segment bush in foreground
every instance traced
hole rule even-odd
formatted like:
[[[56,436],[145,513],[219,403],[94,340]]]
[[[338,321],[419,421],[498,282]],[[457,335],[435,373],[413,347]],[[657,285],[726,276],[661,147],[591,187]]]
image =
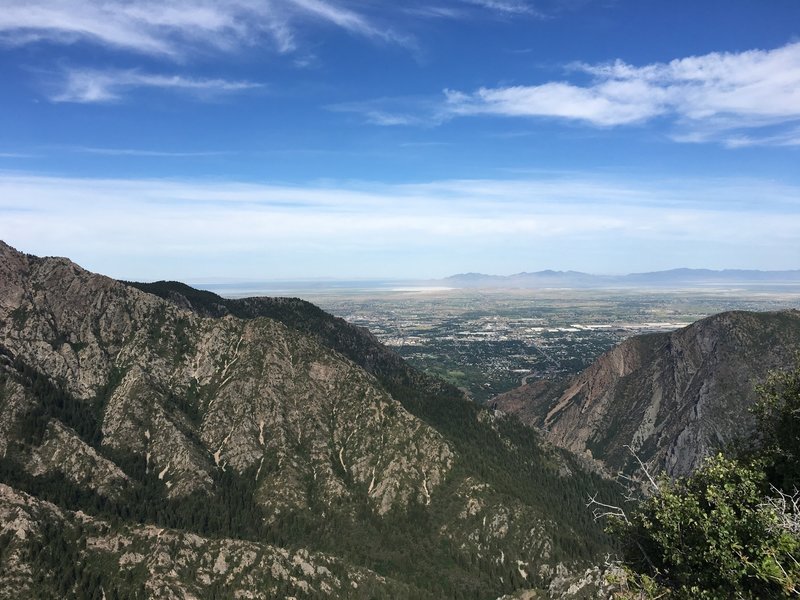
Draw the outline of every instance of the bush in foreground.
[[[800,365],[792,371],[773,374],[761,391],[761,400],[754,410],[759,419],[759,431],[749,450],[736,458],[727,458],[720,454],[710,458],[691,476],[673,481],[665,479],[653,483],[655,492],[637,505],[630,515],[619,509],[613,511],[611,529],[618,534],[623,546],[623,571],[619,583],[624,598],[725,599],[729,598],[758,599],[800,597],[800,494],[796,489],[800,476]]]

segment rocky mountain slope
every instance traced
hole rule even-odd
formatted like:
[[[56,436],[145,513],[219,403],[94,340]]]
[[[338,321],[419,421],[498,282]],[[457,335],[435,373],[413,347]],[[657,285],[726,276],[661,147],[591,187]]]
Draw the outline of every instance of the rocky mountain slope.
[[[523,588],[546,588],[554,574],[591,565],[607,550],[607,541],[584,508],[587,493],[613,496],[609,484],[583,470],[568,455],[545,445],[533,431],[466,401],[457,390],[413,370],[368,334],[301,301],[282,299],[227,300],[177,284],[131,285],[90,273],[65,259],[27,256],[0,242],[0,483],[0,573],[9,594],[30,593],[38,597],[213,597],[493,598]]]
[[[498,398],[497,403],[502,409],[520,416],[525,422],[547,431],[548,437],[557,444],[597,461],[612,471],[636,467],[628,446],[657,471],[664,470],[671,476],[687,475],[704,457],[752,431],[754,420],[748,409],[757,399],[756,385],[763,381],[769,370],[790,367],[800,347],[800,310],[768,313],[732,312],[718,314],[671,333],[648,334],[631,338],[605,354],[583,372],[566,382],[533,382]]]
[[[298,549],[293,551],[263,543],[223,538],[206,538],[190,533],[148,525],[118,524],[77,512],[68,511],[0,483],[0,520],[4,525],[0,545],[3,551],[3,568],[0,572],[0,598],[88,596],[87,590],[101,590],[104,598],[175,598],[237,597],[266,599],[307,595],[315,590],[331,597],[368,597],[377,590],[401,596],[409,593],[407,587],[369,571],[348,566],[331,556]]]

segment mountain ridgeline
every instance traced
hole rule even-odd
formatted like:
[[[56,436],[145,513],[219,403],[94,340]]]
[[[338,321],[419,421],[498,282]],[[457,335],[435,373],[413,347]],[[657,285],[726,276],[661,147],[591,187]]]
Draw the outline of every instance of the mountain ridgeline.
[[[547,270],[535,272],[523,272],[505,276],[470,273],[458,274],[437,281],[436,283],[452,287],[485,289],[494,288],[567,288],[571,289],[606,288],[697,288],[735,285],[762,289],[770,287],[781,289],[787,285],[797,287],[800,283],[800,270],[769,271],[734,269],[718,270],[680,268],[663,271],[638,273],[623,275],[598,275],[574,271],[563,271]]]
[[[771,370],[784,369],[794,364],[800,347],[800,310],[760,313],[737,311],[714,315],[674,332],[642,335],[628,339],[599,358],[583,372],[564,382],[534,382],[498,397],[498,405],[505,411],[516,414],[525,422],[543,430],[553,442],[576,453],[598,461],[610,471],[636,469],[638,465],[631,452],[650,464],[654,472],[664,471],[672,477],[688,475],[709,455],[749,436],[756,423],[749,410],[758,397],[756,386],[763,383]]]
[[[45,598],[493,598],[523,589],[538,589],[542,597],[566,597],[559,589],[582,593],[598,582],[596,566],[611,546],[584,506],[589,493],[614,502],[615,488],[519,422],[468,402],[456,388],[415,371],[368,333],[297,299],[226,299],[176,283],[137,284],[120,282],[88,272],[66,259],[27,256],[0,242],[0,589],[0,598],[32,597]]]

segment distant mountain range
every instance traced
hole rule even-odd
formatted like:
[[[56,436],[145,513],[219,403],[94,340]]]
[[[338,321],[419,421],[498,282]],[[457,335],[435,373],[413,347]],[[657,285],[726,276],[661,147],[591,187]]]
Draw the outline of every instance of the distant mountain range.
[[[568,288],[613,287],[697,287],[727,285],[748,286],[763,286],[800,285],[800,270],[769,271],[733,269],[718,270],[678,268],[671,270],[620,275],[596,275],[575,271],[563,271],[547,270],[535,272],[523,272],[506,276],[490,275],[479,273],[468,273],[458,274],[433,282],[439,285],[460,288],[541,288],[545,287]]]

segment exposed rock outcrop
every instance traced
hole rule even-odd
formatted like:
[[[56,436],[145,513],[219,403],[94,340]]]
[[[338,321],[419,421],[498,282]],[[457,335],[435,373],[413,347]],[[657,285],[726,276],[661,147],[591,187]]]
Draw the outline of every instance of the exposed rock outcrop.
[[[369,598],[376,587],[392,594],[406,595],[405,586],[365,569],[346,564],[333,557],[300,549],[292,551],[266,544],[229,539],[211,539],[179,531],[144,525],[113,526],[108,522],[79,513],[61,510],[55,506],[0,483],[0,539],[4,540],[3,567],[0,571],[0,598],[40,597],[57,597],[61,582],[48,571],[64,558],[54,554],[49,546],[66,539],[80,540],[80,546],[71,548],[81,573],[75,579],[99,580],[105,591],[126,597],[140,597],[171,599],[211,598],[214,591],[224,590],[224,595],[231,598],[268,599],[283,597]],[[54,540],[51,531],[58,529],[58,540]],[[130,580],[138,581],[132,590]]]
[[[383,513],[412,501],[424,501],[449,471],[453,453],[439,434],[407,413],[404,408],[381,389],[374,378],[342,356],[270,319],[204,318],[144,292],[84,270],[65,259],[28,257],[0,244],[0,264],[4,264],[0,286],[0,337],[11,355],[62,384],[66,392],[87,403],[102,402],[102,445],[146,459],[147,470],[156,472],[174,498],[212,489],[215,469],[251,470],[267,493],[258,493],[269,513],[306,507],[309,479],[330,501],[346,494],[343,478],[361,483],[376,512]],[[12,382],[8,410],[18,411],[27,404]],[[31,462],[33,473],[43,474],[42,455],[52,451],[52,439]],[[94,483],[99,488],[117,485],[112,478]],[[96,464],[94,479],[110,476]],[[51,460],[49,469],[60,466]]]
[[[519,414],[527,423],[543,429],[556,444],[597,461],[611,471],[634,467],[635,463],[628,446],[657,471],[664,470],[671,476],[687,475],[709,454],[750,433],[755,425],[749,409],[757,399],[756,385],[764,381],[769,371],[791,366],[800,347],[800,310],[768,313],[732,312],[718,314],[671,333],[649,334],[630,338],[599,358],[581,374],[558,386],[535,382],[499,397],[498,404],[502,409]]]

